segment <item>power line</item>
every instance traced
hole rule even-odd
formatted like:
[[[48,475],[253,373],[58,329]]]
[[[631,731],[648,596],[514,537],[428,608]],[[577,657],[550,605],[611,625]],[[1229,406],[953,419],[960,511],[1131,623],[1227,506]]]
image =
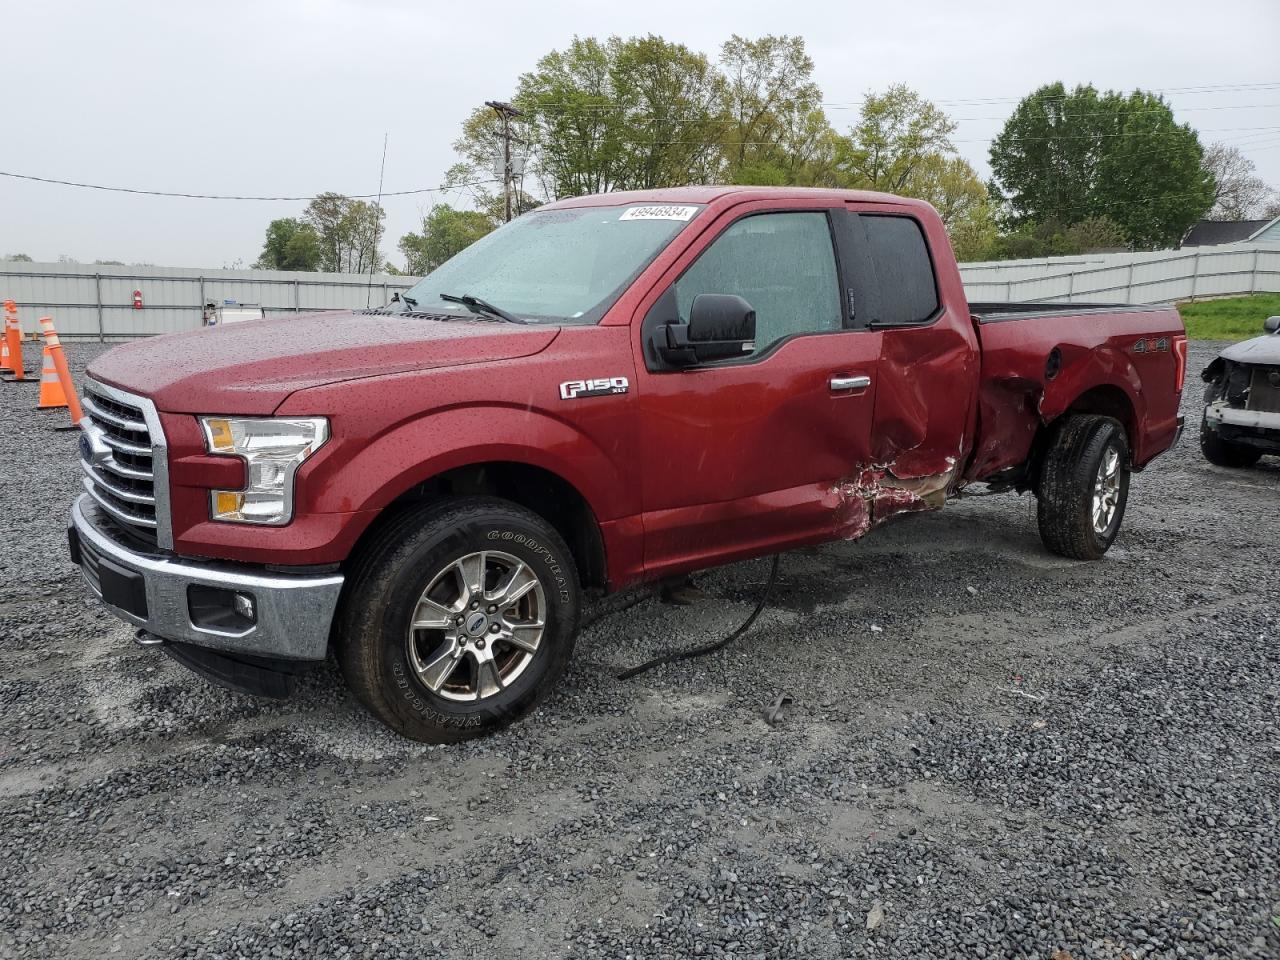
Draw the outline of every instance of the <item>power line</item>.
[[[273,202],[277,201],[308,202],[317,199],[317,195],[303,196],[272,196],[226,195],[167,191],[102,185],[2,171],[0,176],[29,181],[110,192],[163,197],[216,200],[257,201]],[[348,199],[378,199],[387,197],[404,196],[446,192],[460,187],[477,186],[495,182],[491,178],[446,187],[428,188],[384,192],[380,194],[341,194]]]
[[[579,138],[556,138],[556,144],[590,144],[601,146],[620,144],[643,147],[684,145],[691,146],[708,146],[712,141],[691,139],[677,140],[634,140],[615,137],[583,137]],[[1074,140],[1092,140],[1098,138],[1146,138],[1152,135],[1152,131],[1126,131],[1122,132],[1082,135],[1008,138],[1010,142],[1053,141]],[[1207,133],[1241,131],[1280,131],[1280,125],[1257,127],[1212,128],[1199,130],[1196,133]],[[778,140],[733,141],[733,146],[778,146]],[[951,143],[988,143],[993,141],[984,139],[950,140]]]
[[[1243,93],[1260,92],[1280,89],[1280,81],[1251,84],[1228,84],[1185,87],[1149,88],[1142,92],[1193,95],[1217,93]],[[935,105],[959,106],[964,105],[985,105],[1005,103],[1019,103],[1025,100],[1033,100],[1039,102],[1053,102],[1071,98],[1072,92],[1068,91],[1060,95],[1031,95],[1024,97],[994,98],[968,98],[929,100]],[[597,103],[587,104],[565,101],[556,101],[528,104],[528,108],[537,111],[550,107],[571,108],[578,112],[596,110],[626,110],[632,105],[600,96]],[[820,101],[814,105],[834,109],[858,109],[863,105],[861,101]]]
[[[706,117],[629,117],[627,122],[654,124],[664,123],[677,124],[694,124],[728,126],[742,126],[741,121],[731,118]],[[1119,114],[1109,111],[1070,114],[1073,119],[1100,116],[1118,116],[1126,117],[1167,112],[1172,108],[1167,107],[1136,110],[1126,110]],[[1238,109],[1263,109],[1280,107],[1280,103],[1261,104],[1215,105],[1206,106],[1178,108],[1179,111],[1208,111]],[[527,112],[543,119],[572,119],[573,110],[554,112],[534,109]],[[954,123],[1008,120],[1008,116],[989,116],[985,117],[947,117]]]

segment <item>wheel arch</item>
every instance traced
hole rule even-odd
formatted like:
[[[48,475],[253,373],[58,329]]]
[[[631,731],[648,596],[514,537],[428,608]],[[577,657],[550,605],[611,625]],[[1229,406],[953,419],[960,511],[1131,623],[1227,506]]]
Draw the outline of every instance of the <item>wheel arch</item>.
[[[1040,487],[1040,476],[1046,456],[1056,433],[1069,417],[1080,415],[1094,415],[1107,417],[1116,420],[1124,430],[1131,468],[1135,458],[1134,448],[1138,414],[1132,400],[1126,391],[1113,384],[1098,384],[1082,392],[1056,416],[1051,419],[1042,419],[1035,433],[1029,458],[1031,489],[1037,491]]]
[[[352,551],[353,557],[389,522],[408,507],[464,495],[488,495],[509,501],[530,510],[551,525],[564,540],[574,559],[582,586],[586,588],[604,588],[608,581],[607,556],[599,519],[588,500],[576,486],[551,469],[523,461],[506,459],[478,461],[450,467],[416,482],[393,497],[382,509],[375,520],[362,532]]]

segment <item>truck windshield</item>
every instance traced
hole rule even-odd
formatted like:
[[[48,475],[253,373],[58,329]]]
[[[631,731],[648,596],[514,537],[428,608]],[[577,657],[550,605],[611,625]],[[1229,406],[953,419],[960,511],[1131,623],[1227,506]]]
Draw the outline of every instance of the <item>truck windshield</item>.
[[[479,297],[522,319],[533,322],[589,324],[598,322],[615,300],[702,207],[696,205],[638,204],[625,206],[589,207],[529,212],[470,245],[406,292],[405,300],[414,301],[413,310],[423,312],[459,312],[456,305],[441,299],[440,294]]]

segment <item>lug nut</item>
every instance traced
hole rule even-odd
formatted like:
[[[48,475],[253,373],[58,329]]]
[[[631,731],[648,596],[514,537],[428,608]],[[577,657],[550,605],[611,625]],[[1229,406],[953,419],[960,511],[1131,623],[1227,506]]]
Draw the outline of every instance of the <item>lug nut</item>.
[[[495,613],[497,610],[497,605],[491,605],[487,608],[487,612],[491,614]]]
[[[485,646],[485,641],[483,637],[476,639],[475,643],[478,649],[483,649]]]
[[[499,632],[500,628],[498,624],[492,624],[490,628],[490,632],[495,633]]]
[[[479,605],[478,601],[472,601],[471,605],[471,609],[477,609]]]

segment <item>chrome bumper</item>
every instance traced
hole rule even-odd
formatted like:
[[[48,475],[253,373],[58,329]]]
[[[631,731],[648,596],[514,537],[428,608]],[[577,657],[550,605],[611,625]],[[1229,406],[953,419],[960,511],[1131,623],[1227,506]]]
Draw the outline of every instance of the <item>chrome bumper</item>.
[[[326,656],[332,621],[344,580],[341,574],[291,576],[254,571],[251,567],[225,563],[187,561],[173,557],[135,552],[108,536],[91,522],[98,509],[86,493],[76,500],[71,511],[73,553],[92,591],[119,617],[165,639],[221,651],[242,653],[259,657],[318,661]],[[218,629],[193,622],[191,587],[240,592],[253,598],[255,621],[242,629]]]

